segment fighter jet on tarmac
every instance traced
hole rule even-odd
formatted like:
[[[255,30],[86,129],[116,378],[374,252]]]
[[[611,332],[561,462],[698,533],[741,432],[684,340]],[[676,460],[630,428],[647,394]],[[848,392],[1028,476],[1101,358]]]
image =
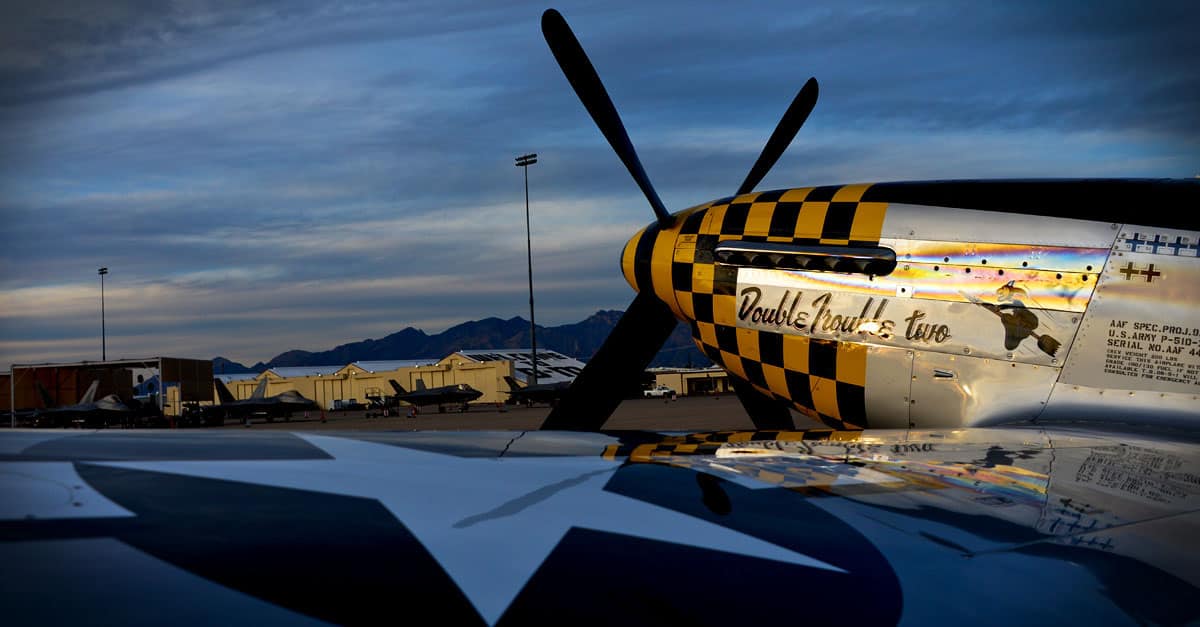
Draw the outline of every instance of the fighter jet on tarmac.
[[[35,426],[65,427],[70,426],[105,426],[120,422],[131,414],[132,410],[122,402],[116,394],[109,394],[95,401],[99,380],[94,380],[76,404],[57,406],[48,391],[42,385],[40,381],[35,383],[47,408],[36,410],[34,420]]]
[[[530,406],[535,403],[546,403],[553,407],[568,389],[572,381],[568,380],[542,384],[534,384],[522,386],[511,376],[504,377],[510,388],[509,392],[512,402],[525,404]]]
[[[464,383],[432,388],[427,388],[422,380],[418,379],[415,384],[417,389],[411,392],[405,390],[395,379],[389,381],[396,393],[393,399],[411,404],[420,407],[437,404],[439,413],[445,412],[445,405],[459,405],[462,411],[466,411],[469,402],[481,397],[483,393]]]
[[[289,418],[294,412],[320,409],[316,402],[306,398],[295,390],[288,390],[272,396],[266,396],[267,378],[262,378],[250,398],[237,400],[220,379],[214,380],[220,404],[202,408],[205,424],[221,424],[227,417],[245,421],[254,416],[264,416],[269,423],[277,417]]]

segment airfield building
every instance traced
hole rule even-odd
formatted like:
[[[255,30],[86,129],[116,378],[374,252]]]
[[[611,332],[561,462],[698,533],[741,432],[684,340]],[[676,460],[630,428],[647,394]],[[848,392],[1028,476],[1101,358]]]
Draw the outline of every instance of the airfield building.
[[[15,364],[10,372],[0,376],[0,409],[30,410],[74,404],[95,380],[99,382],[96,399],[114,393],[127,405],[151,409],[163,416],[178,416],[184,404],[213,402],[212,361],[159,356],[146,358],[91,362]],[[50,403],[49,407],[41,390],[45,390]]]
[[[727,373],[719,367],[702,369],[676,368],[653,368],[647,371],[644,383],[648,387],[657,387],[664,386],[674,390],[679,396],[694,396],[724,394],[733,392]]]
[[[482,393],[476,404],[504,403],[509,397],[505,377],[512,377],[523,383],[529,383],[533,372],[529,349],[460,350],[440,359],[373,361],[360,361],[342,365],[286,367],[272,368],[260,374],[217,374],[237,399],[249,398],[263,377],[267,379],[267,396],[293,389],[328,410],[369,403],[372,398],[381,398],[395,394],[389,381],[394,380],[408,391],[417,389],[419,381],[429,388],[460,384],[469,385]],[[553,351],[538,351],[538,383],[570,380],[582,370],[584,363]]]
[[[327,410],[368,406],[372,400],[394,395],[393,380],[410,392],[416,390],[419,382],[430,388],[466,383],[483,394],[474,404],[494,404],[509,401],[507,376],[527,385],[532,382],[534,370],[529,348],[461,350],[442,358],[377,361],[359,361],[344,365],[276,367],[261,373],[215,374],[237,399],[249,399],[263,378],[267,380],[266,395],[270,396],[293,390]],[[141,407],[156,408],[162,417],[182,416],[185,408],[213,404],[216,400],[212,363],[206,360],[154,357],[141,359],[70,363],[15,365],[12,373],[0,374],[0,408],[20,410],[40,409],[46,405],[38,386],[46,389],[54,405],[74,404],[94,379],[100,382],[97,397],[114,394]],[[643,388],[667,386],[681,396],[731,393],[727,376],[722,369],[648,369],[641,383]],[[537,382],[543,384],[571,380],[582,371],[585,363],[556,351],[540,350],[537,354]]]

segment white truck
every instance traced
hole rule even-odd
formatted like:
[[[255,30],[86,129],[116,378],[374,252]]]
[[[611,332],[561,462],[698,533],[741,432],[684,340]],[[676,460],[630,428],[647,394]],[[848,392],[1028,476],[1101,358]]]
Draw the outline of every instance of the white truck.
[[[643,390],[643,398],[674,398],[676,395],[676,391],[671,387],[664,385],[657,385],[655,387]]]

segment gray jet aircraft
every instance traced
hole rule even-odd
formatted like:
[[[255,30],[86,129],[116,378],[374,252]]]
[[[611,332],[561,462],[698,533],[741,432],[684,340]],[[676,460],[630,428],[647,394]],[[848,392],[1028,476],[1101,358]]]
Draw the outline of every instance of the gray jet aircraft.
[[[530,406],[535,403],[546,403],[554,407],[571,385],[571,380],[540,384],[534,384],[522,386],[511,376],[504,377],[510,388],[510,399],[515,403],[522,403]]]
[[[268,422],[273,422],[278,416],[288,420],[294,412],[320,409],[316,402],[305,397],[295,390],[288,390],[272,396],[266,396],[267,379],[263,377],[249,399],[237,400],[220,379],[214,380],[220,404],[201,408],[204,423],[211,426],[223,424],[224,420],[228,418],[246,421],[255,416],[264,416]]]
[[[56,406],[50,394],[40,382],[36,382],[36,386],[47,408],[36,410],[34,417],[34,426],[62,427],[71,426],[87,426],[91,427],[104,426],[122,422],[132,414],[132,410],[114,394],[109,394],[96,401],[95,397],[100,380],[94,380],[76,404]]]
[[[469,402],[482,397],[483,393],[467,384],[457,384],[432,388],[427,388],[422,380],[418,379],[415,384],[417,389],[411,392],[407,391],[395,380],[388,380],[397,393],[393,398],[419,407],[437,404],[439,413],[445,412],[445,405],[459,405],[462,411],[466,411]]]

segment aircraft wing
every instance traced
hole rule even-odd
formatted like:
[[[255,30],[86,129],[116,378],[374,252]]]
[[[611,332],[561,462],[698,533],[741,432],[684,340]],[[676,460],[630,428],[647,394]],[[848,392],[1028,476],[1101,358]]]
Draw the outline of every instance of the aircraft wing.
[[[1194,440],[1066,429],[1007,428],[917,432],[816,430],[674,434],[529,432],[209,433],[31,432],[0,432],[0,562],[8,565],[0,597],[7,625],[77,624],[102,616],[112,623],[348,623],[401,617],[415,608],[433,608],[450,624],[630,624],[741,624],[754,620],[802,624],[1183,624],[1199,620],[1200,449]]]

